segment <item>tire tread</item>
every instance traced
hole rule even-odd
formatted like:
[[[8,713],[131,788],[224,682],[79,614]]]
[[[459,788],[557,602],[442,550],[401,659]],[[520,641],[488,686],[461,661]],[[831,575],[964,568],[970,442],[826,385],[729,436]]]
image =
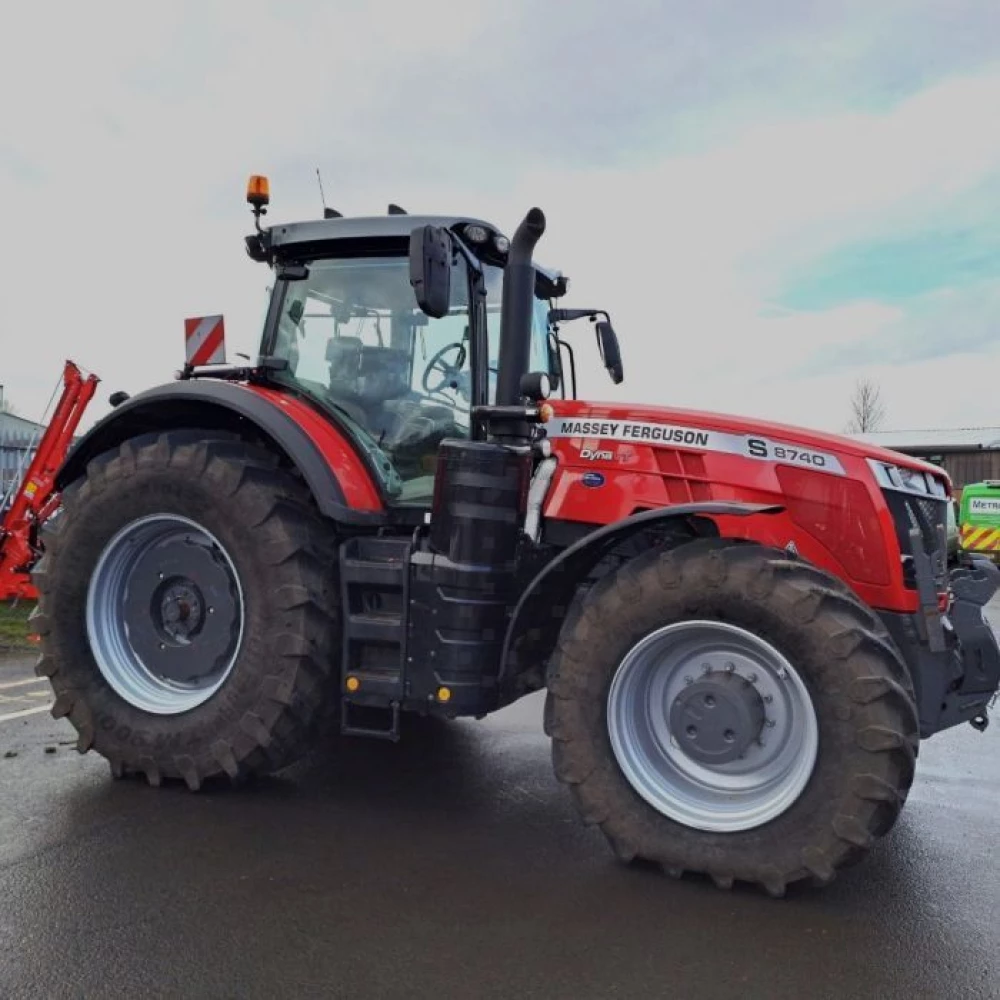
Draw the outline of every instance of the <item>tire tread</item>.
[[[908,672],[880,620],[835,578],[780,551],[741,541],[709,539],[646,553],[604,577],[579,598],[567,619],[548,667],[545,720],[556,778],[568,787],[583,822],[597,823],[619,857],[635,857],[657,864],[671,876],[696,871],[725,889],[735,880],[756,883],[773,896],[783,896],[788,885],[804,880],[827,885],[840,869],[857,862],[896,823],[913,780],[919,740],[913,689]],[[602,706],[610,669],[606,661],[620,631],[623,612],[653,628],[656,607],[666,594],[665,581],[686,610],[721,598],[722,605],[745,602],[779,610],[794,627],[823,642],[830,656],[821,673],[825,690],[838,692],[839,719],[854,729],[856,750],[851,751],[836,812],[826,828],[781,865],[721,848],[685,849],[685,838],[661,835],[664,826],[685,830],[658,814],[633,792],[631,806],[621,809],[623,777],[618,772],[605,737],[599,740],[594,699]]]
[[[218,776],[240,781],[252,774],[276,771],[300,758],[307,751],[322,716],[336,690],[330,679],[339,659],[339,597],[331,566],[336,567],[337,536],[333,526],[320,517],[304,485],[281,467],[274,453],[222,432],[180,429],[143,435],[89,461],[83,477],[63,491],[63,514],[45,527],[45,552],[33,572],[41,595],[31,624],[42,640],[35,673],[48,678],[56,696],[52,714],[68,718],[77,730],[79,753],[95,750],[107,758],[114,776],[143,775],[152,786],[167,778],[183,779],[192,791]],[[193,753],[156,753],[115,745],[114,739],[94,725],[79,671],[66,669],[74,655],[54,632],[49,612],[61,571],[61,556],[68,523],[82,510],[101,503],[108,493],[121,488],[137,471],[168,470],[172,476],[204,478],[221,497],[239,497],[244,509],[254,512],[245,527],[258,539],[272,538],[268,562],[273,569],[282,621],[274,646],[281,652],[267,668],[257,709],[236,721],[237,737],[218,735],[208,745]]]

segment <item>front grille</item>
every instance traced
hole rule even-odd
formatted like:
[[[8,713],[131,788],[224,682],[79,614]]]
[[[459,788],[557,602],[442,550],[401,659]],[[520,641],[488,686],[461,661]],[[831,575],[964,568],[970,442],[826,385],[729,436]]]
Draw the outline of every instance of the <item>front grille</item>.
[[[914,495],[885,489],[883,493],[892,515],[903,562],[904,582],[911,589],[916,589],[916,579],[910,534],[913,529],[919,529],[924,548],[931,560],[937,591],[943,591],[947,586],[947,555],[946,540],[948,500]]]

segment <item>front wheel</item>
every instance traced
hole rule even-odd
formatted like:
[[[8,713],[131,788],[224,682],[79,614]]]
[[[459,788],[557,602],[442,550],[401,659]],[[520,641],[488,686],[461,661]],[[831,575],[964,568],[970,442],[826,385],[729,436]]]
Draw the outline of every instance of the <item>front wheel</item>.
[[[912,782],[919,739],[913,693],[906,670],[875,616],[849,595],[838,581],[777,551],[750,544],[711,539],[644,555],[601,580],[568,617],[549,670],[546,720],[557,778],[570,786],[584,819],[599,824],[621,858],[655,861],[673,876],[688,870],[708,874],[722,887],[739,880],[761,883],[775,896],[800,879],[830,882],[837,869],[855,862],[894,825]]]

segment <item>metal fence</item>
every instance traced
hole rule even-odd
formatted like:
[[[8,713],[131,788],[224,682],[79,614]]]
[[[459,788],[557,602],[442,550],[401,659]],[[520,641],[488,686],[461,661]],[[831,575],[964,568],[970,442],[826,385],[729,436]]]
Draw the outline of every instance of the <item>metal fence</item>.
[[[37,442],[37,435],[24,431],[17,427],[7,427],[0,418],[0,511],[3,500],[20,480],[21,476],[34,454],[34,447]]]

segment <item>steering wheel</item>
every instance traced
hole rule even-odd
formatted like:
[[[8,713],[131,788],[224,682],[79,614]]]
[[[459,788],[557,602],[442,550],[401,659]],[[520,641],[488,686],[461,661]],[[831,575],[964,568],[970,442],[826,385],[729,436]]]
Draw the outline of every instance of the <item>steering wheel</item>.
[[[466,355],[466,349],[464,344],[456,342],[445,346],[433,355],[426,365],[422,380],[422,386],[427,395],[443,394],[446,387],[460,393],[460,378]],[[445,356],[452,351],[456,351],[455,362],[450,364],[445,361]],[[437,372],[442,376],[433,386],[429,385],[432,376]]]

